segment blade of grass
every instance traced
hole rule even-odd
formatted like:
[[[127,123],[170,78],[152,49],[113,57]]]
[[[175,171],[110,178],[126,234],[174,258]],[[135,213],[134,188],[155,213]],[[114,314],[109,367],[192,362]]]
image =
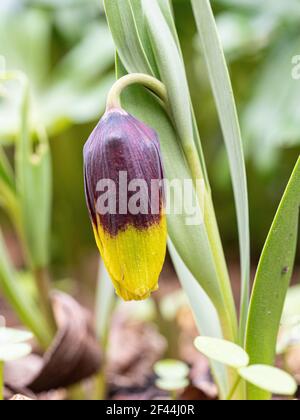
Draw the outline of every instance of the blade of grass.
[[[247,318],[249,298],[250,266],[250,243],[248,198],[246,174],[242,142],[236,107],[229,74],[224,54],[219,37],[214,17],[209,0],[192,0],[192,4],[203,51],[204,58],[206,63],[222,129],[227,150],[235,199],[239,232],[242,286],[241,299],[240,334],[242,344],[244,339]]]
[[[287,291],[293,271],[297,242],[299,222],[300,188],[300,158],[299,158],[283,196],[265,244],[257,270],[251,301],[247,328],[246,345],[246,350],[250,357],[251,364],[258,364],[273,365],[275,359],[276,345],[279,327]],[[248,398],[251,400],[269,399],[270,394],[255,387],[249,385],[248,390]]]
[[[153,59],[151,64],[147,54],[145,54],[144,46],[139,34],[134,17],[130,0],[104,0],[104,4],[106,15],[109,17],[108,22],[114,41],[123,63],[124,63],[129,72],[137,72],[155,75],[156,67]],[[147,34],[143,39],[143,40],[147,39]],[[137,14],[139,10],[135,7]]]

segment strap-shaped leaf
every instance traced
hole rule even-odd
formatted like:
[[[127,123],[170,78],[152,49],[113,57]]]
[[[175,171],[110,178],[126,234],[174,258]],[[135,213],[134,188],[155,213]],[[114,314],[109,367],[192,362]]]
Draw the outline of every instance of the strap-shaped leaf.
[[[236,368],[240,368],[248,366],[249,362],[249,357],[245,350],[239,346],[233,343],[223,340],[210,337],[205,337],[201,336],[196,338],[194,344],[197,350],[209,358],[231,367]]]
[[[33,143],[29,127],[30,100],[29,83],[24,76],[24,89],[21,113],[21,124],[18,143],[16,149],[16,176],[17,190],[20,201],[22,220],[26,241],[26,245],[29,252],[29,257],[33,266],[38,268],[47,266],[49,255],[50,216],[51,210],[52,186],[51,161],[50,151],[47,136],[44,132],[37,131],[39,142],[33,151]]]
[[[221,327],[216,309],[207,295],[185,265],[176,250],[170,238],[168,242],[168,247],[177,275],[184,290],[188,297],[198,330],[202,335],[221,339],[223,337]],[[229,391],[229,386],[225,368],[222,364],[210,360],[210,364],[214,379],[219,389],[219,394],[221,399],[226,397]]]
[[[203,157],[199,151],[201,147],[196,124],[194,120],[183,62],[174,30],[173,19],[170,8],[163,8],[162,1],[155,0],[150,2],[142,2],[152,45],[160,74],[166,85],[168,92],[172,91],[171,95],[175,100],[169,102],[172,107],[173,124],[154,97],[143,88],[135,86],[128,89],[122,94],[122,103],[125,109],[155,129],[158,133],[160,138],[166,177],[170,181],[177,180],[182,181],[193,178],[190,167],[187,163],[187,156],[199,159],[205,182],[205,166]],[[195,226],[191,226],[186,223],[186,215],[171,214],[168,218],[168,227],[169,235],[177,252],[189,271],[210,298],[217,309],[225,338],[236,342],[237,336],[237,326],[235,309],[226,265],[219,236],[208,186],[206,181],[205,201],[205,223]],[[126,63],[130,59],[129,55],[123,63],[125,70],[121,64],[121,59],[117,63],[117,76],[121,77],[128,72],[138,72],[138,62],[134,68],[127,67]],[[137,36],[136,28],[145,28],[144,23],[137,20],[136,27],[127,28],[133,35]],[[127,46],[121,42],[117,47],[121,56],[127,55]],[[108,18],[112,32],[120,30],[114,27],[114,22],[108,14]],[[194,190],[195,203],[197,203],[197,194]],[[169,41],[161,43],[164,38]],[[176,122],[175,115],[180,116]],[[125,32],[122,38],[126,39]],[[183,117],[188,114],[187,120]]]
[[[293,270],[296,250],[299,220],[300,192],[300,158],[299,158],[282,199],[265,244],[257,270],[254,287],[252,295],[248,322],[246,342],[246,349],[250,357],[251,364],[260,364],[273,365],[275,356],[277,337],[285,299]],[[269,394],[250,385],[248,394],[250,399],[265,399],[269,397]]]
[[[39,341],[43,348],[47,348],[51,341],[51,338],[48,334],[48,330],[42,315],[39,311],[34,301],[29,297],[28,293],[25,293],[19,281],[18,283],[17,275],[13,268],[5,246],[4,241],[0,231],[0,287],[1,291],[18,316],[21,322],[31,330]]]
[[[107,338],[109,331],[110,327],[112,310],[116,301],[116,297],[114,289],[113,284],[106,269],[102,260],[99,261],[99,266],[96,302],[96,331],[98,339],[101,340],[102,345],[105,346],[107,342]]]
[[[234,192],[238,223],[241,261],[242,277],[241,316],[241,337],[243,341],[247,317],[249,294],[250,258],[250,244],[249,221],[248,198],[246,174],[242,142],[236,107],[232,91],[232,87],[224,54],[219,37],[215,21],[209,0],[192,0],[192,4],[202,45],[203,53],[211,83],[227,150],[231,172],[231,176]]]
[[[178,48],[171,31],[156,0],[150,2],[146,0],[142,0],[143,9],[146,19],[152,45],[160,72],[161,78],[167,89],[171,111],[179,136],[184,148],[190,146],[193,142],[194,135],[191,112],[190,96],[184,66]]]
[[[10,164],[7,159],[3,149],[0,145],[0,183],[3,183],[8,186],[11,190],[15,190],[15,186],[13,172]]]

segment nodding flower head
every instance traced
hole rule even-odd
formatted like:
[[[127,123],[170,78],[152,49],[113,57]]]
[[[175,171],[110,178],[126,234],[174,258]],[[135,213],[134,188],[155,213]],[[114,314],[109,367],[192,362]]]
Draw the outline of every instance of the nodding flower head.
[[[94,130],[84,147],[84,170],[86,199],[98,248],[115,287],[117,294],[125,300],[141,300],[145,299],[158,288],[158,279],[165,259],[167,234],[166,219],[164,208],[163,173],[159,141],[156,132],[123,110],[115,108],[107,111]]]

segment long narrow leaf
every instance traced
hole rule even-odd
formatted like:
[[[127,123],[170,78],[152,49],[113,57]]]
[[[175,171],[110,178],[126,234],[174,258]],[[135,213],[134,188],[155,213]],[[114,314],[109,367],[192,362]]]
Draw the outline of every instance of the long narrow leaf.
[[[115,43],[121,58],[127,69],[131,72],[149,73],[155,76],[155,64],[151,64],[147,54],[145,54],[144,46],[136,25],[132,7],[131,0],[104,0],[105,11],[107,16],[109,17],[108,21],[113,37]],[[146,36],[142,38],[145,40]]]
[[[178,276],[181,284],[187,295],[192,309],[196,324],[201,335],[216,338],[223,338],[221,327],[217,312],[211,301],[187,268],[177,252],[171,240],[168,240],[168,248]],[[219,363],[211,362],[211,367],[216,384],[218,385],[220,398],[225,398],[229,393],[229,385],[225,367]]]
[[[265,364],[270,365],[274,364],[277,337],[285,299],[293,270],[297,241],[299,221],[300,191],[300,158],[299,158],[282,199],[264,247],[256,275],[254,287],[252,295],[248,322],[246,342],[246,348],[251,360],[251,364]],[[268,398],[269,394],[253,386],[249,386],[248,393],[248,397],[255,400]]]
[[[146,18],[152,44],[155,55],[159,68],[161,78],[166,87],[168,92],[171,111],[174,119],[174,123],[178,132],[184,148],[194,144],[194,136],[191,112],[190,96],[184,66],[178,48],[171,31],[156,0],[150,2],[146,0],[142,0],[143,9]]]
[[[112,309],[114,305],[116,298],[114,289],[113,284],[105,267],[102,260],[99,263],[98,282],[97,286],[96,307],[96,328],[97,338],[101,341],[103,346],[105,346],[110,325]]]
[[[51,338],[48,334],[48,330],[43,318],[43,316],[37,308],[36,304],[29,298],[28,293],[22,289],[22,287],[17,280],[17,276],[11,264],[10,259],[7,253],[2,235],[0,232],[0,287],[1,291],[18,316],[21,322],[31,330],[44,348],[47,348],[51,342]]]
[[[19,206],[16,191],[14,176],[11,166],[7,159],[3,149],[0,145],[0,204],[7,212],[15,225],[18,226],[20,225],[19,216]]]
[[[15,190],[15,185],[13,172],[10,164],[6,156],[2,147],[0,145],[0,182],[2,182],[6,184],[10,189]]]
[[[241,337],[243,341],[247,317],[249,296],[250,258],[250,244],[249,221],[248,198],[246,174],[242,142],[236,107],[233,95],[231,83],[227,66],[224,54],[219,37],[215,21],[209,0],[192,0],[192,4],[202,45],[204,58],[205,59],[217,107],[228,155],[231,172],[231,176],[234,192],[238,223],[241,261],[242,281],[241,312]]]

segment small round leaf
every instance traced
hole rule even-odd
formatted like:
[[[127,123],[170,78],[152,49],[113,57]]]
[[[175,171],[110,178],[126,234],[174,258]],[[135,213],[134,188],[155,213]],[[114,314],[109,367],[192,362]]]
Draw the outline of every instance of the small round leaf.
[[[188,376],[189,372],[189,368],[187,364],[183,362],[177,360],[171,359],[167,359],[157,362],[154,366],[154,371],[157,376],[164,379],[173,381],[184,379]]]
[[[0,361],[3,362],[13,361],[24,357],[30,354],[32,350],[30,345],[22,343],[18,344],[0,345]]]
[[[220,339],[213,338],[207,337],[198,337],[194,342],[196,349],[208,358],[226,365],[235,368],[239,368],[243,367],[248,366],[249,362],[249,357],[245,350],[239,346],[231,342]]]
[[[239,371],[240,376],[248,382],[262,389],[270,392],[274,394],[285,396],[290,396],[294,395],[297,389],[297,384],[293,377],[287,373],[277,368],[269,366],[263,365],[253,365],[248,367],[242,368]]]
[[[189,384],[189,380],[187,379],[158,379],[157,378],[156,383],[157,388],[158,388],[165,391],[173,391],[180,390],[186,388]]]
[[[0,328],[0,345],[4,345],[20,343],[27,341],[33,338],[33,336],[31,332],[5,328]]]

